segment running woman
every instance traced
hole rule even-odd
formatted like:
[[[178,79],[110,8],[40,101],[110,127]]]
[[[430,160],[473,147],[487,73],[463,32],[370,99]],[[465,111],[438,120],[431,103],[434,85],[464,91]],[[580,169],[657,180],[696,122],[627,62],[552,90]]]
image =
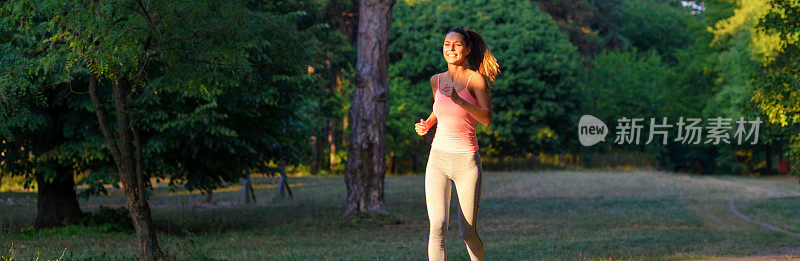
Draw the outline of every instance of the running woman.
[[[475,128],[476,122],[489,126],[492,120],[492,112],[489,91],[499,71],[499,65],[481,36],[476,31],[453,28],[446,33],[442,48],[442,53],[449,69],[431,77],[430,81],[434,99],[433,110],[428,118],[415,124],[415,129],[418,135],[425,135],[432,126],[438,123],[426,168],[425,179],[425,191],[427,210],[430,223],[428,250],[429,260],[446,260],[445,238],[448,224],[451,193],[451,183],[455,184],[459,205],[459,222],[460,234],[466,245],[471,260],[483,260],[483,243],[477,232],[477,219],[480,200],[482,168]]]

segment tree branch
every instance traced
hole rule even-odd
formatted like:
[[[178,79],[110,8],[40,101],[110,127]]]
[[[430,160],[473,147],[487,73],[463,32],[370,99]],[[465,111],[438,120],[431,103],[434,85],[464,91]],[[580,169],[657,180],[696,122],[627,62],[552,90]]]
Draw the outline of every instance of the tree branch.
[[[99,123],[101,131],[106,141],[108,147],[113,159],[119,170],[121,170],[121,157],[120,153],[119,148],[114,138],[111,134],[108,125],[105,115],[101,108],[99,99],[98,99],[96,91],[98,83],[96,75],[90,74],[91,79],[89,87],[89,92],[91,99],[93,108],[95,109],[95,113]]]

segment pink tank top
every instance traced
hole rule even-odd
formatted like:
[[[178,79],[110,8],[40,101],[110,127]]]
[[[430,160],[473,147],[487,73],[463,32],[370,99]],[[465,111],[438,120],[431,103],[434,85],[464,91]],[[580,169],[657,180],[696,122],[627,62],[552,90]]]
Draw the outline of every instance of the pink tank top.
[[[476,119],[471,116],[468,112],[453,102],[451,98],[441,93],[439,87],[439,76],[437,76],[437,91],[434,96],[433,112],[437,118],[437,127],[431,147],[439,150],[454,153],[466,153],[475,152],[479,149],[475,131]],[[471,104],[478,106],[477,101],[468,91],[468,84],[475,72],[469,78],[465,88],[457,94],[463,99]]]

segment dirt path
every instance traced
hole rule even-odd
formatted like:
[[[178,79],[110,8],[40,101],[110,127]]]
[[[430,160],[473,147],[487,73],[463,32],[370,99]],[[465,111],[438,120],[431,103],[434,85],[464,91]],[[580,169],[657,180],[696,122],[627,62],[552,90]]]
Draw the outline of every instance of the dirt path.
[[[729,200],[729,210],[742,219],[759,225],[770,230],[798,237],[800,237],[800,233],[796,233],[789,231],[768,223],[762,222],[757,219],[746,216],[736,209],[733,199]]]
[[[800,260],[800,256],[754,256],[750,257],[743,257],[729,258],[707,259],[705,260],[724,261],[738,261],[753,260],[764,261],[768,260],[773,261],[773,260],[778,261],[799,260]]]

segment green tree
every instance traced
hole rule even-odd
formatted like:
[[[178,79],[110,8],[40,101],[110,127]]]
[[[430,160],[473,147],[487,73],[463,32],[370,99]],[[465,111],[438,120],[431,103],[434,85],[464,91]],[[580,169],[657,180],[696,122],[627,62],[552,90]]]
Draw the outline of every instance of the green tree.
[[[767,63],[755,78],[757,83],[754,93],[753,101],[757,103],[760,110],[767,115],[770,123],[776,124],[787,130],[792,135],[788,153],[792,163],[791,168],[793,173],[800,175],[800,40],[800,5],[797,1],[781,0],[769,0],[769,6],[771,7],[764,17],[760,19],[757,26],[767,35],[777,36],[779,40],[778,51],[774,56],[767,59]]]
[[[719,117],[735,119],[743,115],[747,99],[746,90],[749,83],[747,74],[753,65],[748,51],[739,48],[748,48],[741,40],[734,46],[732,41],[714,43],[715,36],[713,28],[721,21],[731,16],[735,7],[728,1],[705,1],[703,10],[686,18],[691,41],[685,48],[676,50],[677,63],[672,66],[676,72],[678,78],[671,94],[672,100],[680,106],[669,106],[668,116],[675,119],[679,117],[700,117],[704,119]],[[668,145],[668,151],[662,159],[667,167],[692,169],[706,173],[732,173],[737,161],[735,153],[736,145],[686,145],[677,143]]]
[[[307,154],[308,121],[297,108],[301,108],[310,101],[308,88],[309,76],[302,74],[308,54],[303,50],[300,35],[308,32],[298,32],[294,20],[304,13],[295,11],[284,14],[272,12],[279,8],[268,5],[250,7],[249,14],[259,19],[249,20],[240,27],[241,40],[233,44],[241,46],[245,60],[241,67],[246,73],[225,75],[217,88],[219,92],[212,100],[205,97],[187,97],[181,94],[184,90],[172,86],[182,83],[153,81],[152,88],[159,88],[163,91],[157,95],[144,97],[141,102],[147,110],[142,119],[142,129],[148,138],[144,147],[152,154],[144,158],[152,161],[149,167],[151,174],[170,177],[170,181],[182,184],[188,189],[209,191],[220,186],[221,181],[234,182],[255,170],[265,173],[275,173],[279,171],[275,166],[281,163],[290,165],[299,164]]]
[[[691,44],[690,37],[690,30],[686,30],[689,25],[690,11],[686,8],[680,7],[678,1],[632,0],[630,1],[623,1],[620,7],[622,13],[617,22],[620,33],[629,40],[629,45],[643,51],[655,50],[669,63],[674,63],[676,60],[674,55],[677,50],[685,47]]]
[[[668,124],[674,124],[678,118],[671,118],[668,114],[671,108],[675,106],[681,106],[679,102],[671,99],[671,95],[675,90],[676,75],[674,69],[664,63],[661,57],[653,50],[645,52],[639,52],[634,48],[625,50],[604,51],[595,56],[593,67],[582,70],[580,82],[589,104],[583,113],[595,116],[607,123],[610,135],[606,139],[605,144],[583,149],[605,151],[609,148],[628,151],[634,150],[646,152],[655,155],[669,151],[662,144],[659,136],[654,136],[654,140],[650,144],[645,145],[649,137],[649,132],[646,126],[650,126],[650,119],[654,118],[658,125],[662,123],[662,117],[668,117]],[[615,144],[615,135],[616,123],[623,118],[631,119],[641,118],[638,124],[646,127],[641,130],[638,143],[621,145]]]
[[[53,37],[56,31],[52,29],[52,21],[33,13],[24,17],[13,11],[11,3],[4,3],[0,8],[0,25],[0,49],[4,55],[0,60],[0,127],[1,175],[21,175],[36,182],[38,198],[35,227],[42,228],[81,223],[83,215],[76,197],[74,175],[88,171],[106,174],[106,182],[114,182],[109,180],[110,160],[103,150],[104,144],[97,127],[88,97],[78,94],[85,91],[85,82],[65,83],[68,77],[60,54],[44,52],[51,46],[47,39]],[[88,194],[104,189],[96,179],[87,179],[85,183],[92,185]]]
[[[127,205],[137,233],[140,259],[159,259],[164,257],[156,239],[144,190],[149,186],[149,176],[177,170],[190,188],[214,186],[220,177],[226,179],[243,175],[246,169],[263,167],[265,162],[276,160],[297,162],[302,147],[295,142],[305,136],[302,125],[289,108],[301,102],[302,65],[303,49],[291,23],[296,14],[276,15],[271,2],[249,1],[223,2],[193,1],[177,3],[145,3],[138,1],[85,2],[79,1],[17,1],[4,3],[3,10],[9,17],[5,22],[23,29],[19,37],[48,36],[32,57],[13,57],[3,62],[14,64],[3,76],[4,109],[16,113],[14,109],[46,105],[36,83],[23,85],[17,83],[49,72],[59,78],[47,82],[67,86],[78,85],[88,90],[91,102],[83,105],[96,113],[96,123],[104,139],[103,152],[110,154],[115,166],[115,174],[122,182]],[[14,118],[17,125],[45,124],[35,118]],[[7,48],[21,48],[10,43]]]
[[[763,112],[757,109],[757,105],[752,98],[759,82],[752,79],[759,74],[760,66],[772,58],[780,46],[778,35],[756,28],[757,23],[771,8],[766,0],[741,0],[737,1],[715,1],[716,12],[705,26],[714,38],[705,41],[714,52],[705,55],[713,60],[707,65],[715,77],[710,88],[713,92],[703,110],[705,117],[716,117],[720,116],[735,119],[742,117],[753,119],[760,117],[764,119],[769,117]],[[763,153],[754,153],[753,159],[763,156],[767,166],[761,170],[764,174],[771,172],[772,156],[775,152],[784,150],[782,143],[788,143],[788,131],[775,124],[762,124],[759,138],[759,144],[752,146],[722,146],[715,148],[720,152],[716,165],[723,165],[724,171],[743,172],[751,173],[756,171],[748,159],[742,160],[743,156],[737,156],[735,152],[754,151]]]
[[[549,14],[558,25],[562,32],[566,33],[569,37],[570,41],[577,47],[581,55],[587,57],[591,57],[603,50],[624,48],[626,43],[624,37],[620,34],[617,22],[621,14],[620,3],[623,1],[617,0],[545,0],[543,1],[537,1],[543,11]]]
[[[625,51],[607,51],[599,53],[594,60],[594,68],[585,71],[581,81],[584,85],[584,90],[593,102],[591,108],[591,113],[605,121],[612,122],[622,117],[637,118],[663,117],[665,110],[663,104],[666,100],[668,93],[672,91],[672,82],[674,78],[674,71],[668,66],[663,63],[659,55],[653,51],[643,53],[634,49]]]

